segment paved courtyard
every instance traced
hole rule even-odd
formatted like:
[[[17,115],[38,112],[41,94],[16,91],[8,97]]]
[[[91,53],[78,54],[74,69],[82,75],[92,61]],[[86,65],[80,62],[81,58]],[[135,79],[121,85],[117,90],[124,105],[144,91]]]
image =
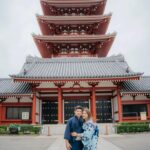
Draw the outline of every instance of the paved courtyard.
[[[0,150],[65,150],[65,147],[63,137],[62,135],[58,136],[0,136]],[[121,135],[116,135],[106,136],[100,137],[99,141],[98,150],[142,150],[150,150],[150,144],[149,140],[150,138],[150,134],[145,134],[126,135],[120,136]]]
[[[104,139],[119,147],[120,149],[125,150],[150,150],[150,133],[142,133],[138,134],[134,134],[124,135],[120,137],[107,137]]]

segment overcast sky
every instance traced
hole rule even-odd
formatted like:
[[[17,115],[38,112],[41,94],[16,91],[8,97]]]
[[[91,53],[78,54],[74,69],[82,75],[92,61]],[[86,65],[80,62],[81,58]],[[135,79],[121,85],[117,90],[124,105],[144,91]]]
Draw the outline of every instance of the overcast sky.
[[[132,70],[139,72],[144,72],[145,75],[150,75],[150,58],[149,60],[150,54],[150,0],[108,0],[105,12],[106,14],[112,11],[113,15],[109,26],[108,33],[116,31],[117,32],[117,36],[113,45],[110,51],[109,55],[124,54],[125,58]],[[29,55],[41,57],[34,43],[32,38],[31,33],[39,34],[40,32],[38,24],[35,15],[37,13],[42,15],[42,11],[40,5],[40,0],[12,0],[14,1],[6,0],[1,0],[0,9],[0,78],[7,77],[11,74],[17,74],[20,70],[25,61],[27,55]]]

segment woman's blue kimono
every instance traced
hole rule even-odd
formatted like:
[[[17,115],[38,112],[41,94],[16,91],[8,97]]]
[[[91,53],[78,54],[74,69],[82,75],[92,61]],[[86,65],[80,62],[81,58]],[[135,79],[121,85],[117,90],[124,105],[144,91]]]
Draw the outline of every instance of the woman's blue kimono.
[[[83,150],[96,150],[97,148],[98,138],[99,130],[96,124],[92,122],[94,121],[90,120],[88,121],[83,124],[83,128],[84,132],[81,134],[82,142],[84,146]]]

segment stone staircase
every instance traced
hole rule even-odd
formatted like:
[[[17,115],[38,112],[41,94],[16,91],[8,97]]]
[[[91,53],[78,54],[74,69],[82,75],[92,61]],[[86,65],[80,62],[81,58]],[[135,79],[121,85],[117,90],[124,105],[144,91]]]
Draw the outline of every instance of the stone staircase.
[[[42,127],[41,134],[44,135],[50,135],[48,136],[53,135],[63,135],[65,130],[66,125],[65,124],[61,124],[55,125],[49,124],[51,125],[42,125]],[[98,125],[98,126],[100,130],[100,135],[109,135],[114,134],[116,133],[114,125],[116,124],[110,123],[101,123],[99,124]]]

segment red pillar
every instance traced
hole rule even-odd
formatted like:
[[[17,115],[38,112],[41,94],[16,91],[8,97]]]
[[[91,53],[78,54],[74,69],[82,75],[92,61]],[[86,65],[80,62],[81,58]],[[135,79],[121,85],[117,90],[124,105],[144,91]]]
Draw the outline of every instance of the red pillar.
[[[119,122],[122,122],[123,118],[122,120],[123,113],[122,108],[122,99],[120,94],[120,90],[118,86],[117,90],[117,94],[118,104],[118,114]]]
[[[92,105],[91,104],[92,108],[91,110],[92,110],[93,119],[96,123],[96,94],[95,87],[92,87],[92,99],[91,103]]]
[[[91,91],[90,100],[90,108],[91,112],[93,112],[92,99],[92,93]]]
[[[150,103],[147,104],[147,110],[149,120],[150,118]]]
[[[58,87],[58,124],[62,124],[63,122],[63,118],[62,113],[63,115],[62,104],[62,91],[61,87]]]
[[[2,103],[0,103],[0,124],[2,124]]]
[[[36,124],[36,93],[33,94],[32,105],[32,124]]]

